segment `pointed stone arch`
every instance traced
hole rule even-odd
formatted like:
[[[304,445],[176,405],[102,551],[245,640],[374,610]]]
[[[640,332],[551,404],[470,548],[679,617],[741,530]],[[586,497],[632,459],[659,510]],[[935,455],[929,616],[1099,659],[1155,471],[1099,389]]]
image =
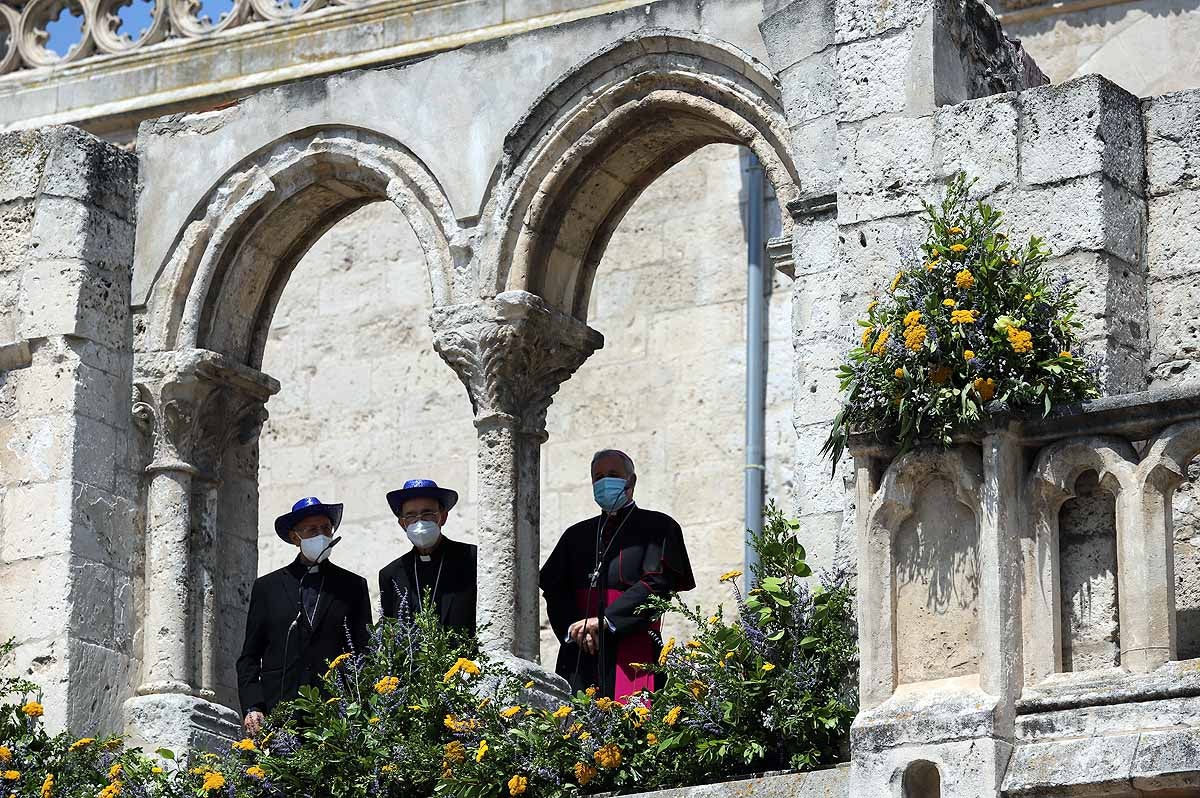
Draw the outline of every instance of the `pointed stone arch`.
[[[409,222],[424,253],[434,305],[447,304],[455,294],[453,245],[462,235],[448,199],[432,173],[404,146],[382,135],[358,128],[328,126],[294,132],[249,156],[213,186],[175,240],[154,281],[141,321],[139,351],[198,349],[212,350],[255,369],[260,365],[267,332],[276,305],[294,267],[313,244],[337,222],[364,205],[377,201],[393,201]]]
[[[729,143],[747,146],[758,156],[782,206],[798,198],[800,192],[779,86],[765,66],[749,55],[721,41],[699,34],[650,28],[614,43],[552,85],[507,137],[497,185],[489,210],[497,233],[480,271],[480,291],[486,296],[509,290],[524,290],[542,297],[550,306],[585,321],[594,275],[614,229],[643,190],[671,167],[707,144]],[[783,236],[791,237],[792,220],[784,214]]]

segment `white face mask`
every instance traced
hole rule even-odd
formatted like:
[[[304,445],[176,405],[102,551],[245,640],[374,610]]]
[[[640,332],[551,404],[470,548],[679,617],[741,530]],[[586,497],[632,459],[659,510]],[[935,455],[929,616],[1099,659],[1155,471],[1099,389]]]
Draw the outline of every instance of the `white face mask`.
[[[427,549],[433,546],[440,537],[440,526],[434,521],[418,520],[406,527],[405,531],[411,543],[418,548]]]
[[[309,538],[301,539],[300,544],[301,551],[305,559],[310,562],[322,562],[328,559],[330,551],[329,546],[332,540],[332,536],[328,535],[319,535]]]

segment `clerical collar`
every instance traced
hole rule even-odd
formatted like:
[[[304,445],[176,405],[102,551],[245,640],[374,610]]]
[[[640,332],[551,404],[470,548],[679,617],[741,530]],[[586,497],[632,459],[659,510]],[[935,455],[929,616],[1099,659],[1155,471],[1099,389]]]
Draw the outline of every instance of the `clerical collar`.
[[[636,509],[636,505],[635,501],[631,499],[628,503],[614,512],[610,513],[605,512],[602,514],[609,518],[615,518],[628,510]]]
[[[298,555],[296,559],[287,567],[296,577],[301,577],[307,574],[316,574],[320,572],[322,563],[318,563],[313,565],[309,565]]]

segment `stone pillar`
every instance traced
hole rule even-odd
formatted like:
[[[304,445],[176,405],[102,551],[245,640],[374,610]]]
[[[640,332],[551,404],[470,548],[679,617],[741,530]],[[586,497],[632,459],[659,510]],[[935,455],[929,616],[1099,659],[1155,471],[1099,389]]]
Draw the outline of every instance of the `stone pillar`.
[[[859,640],[871,642],[860,646],[860,707],[865,710],[879,705],[892,696],[896,686],[895,647],[893,636],[894,596],[894,570],[890,532],[885,532],[886,538],[880,541],[871,528],[871,505],[879,486],[882,464],[879,458],[857,453],[854,458],[857,547],[859,553],[857,581]]]
[[[1176,489],[1183,481],[1183,475],[1169,467],[1140,467],[1135,491],[1121,491],[1117,498],[1116,515],[1121,665],[1132,672],[1148,672],[1177,657],[1177,642],[1174,561],[1174,532],[1172,498]]]
[[[209,701],[216,668],[201,631],[214,623],[196,611],[206,604],[196,590],[197,542],[204,538],[195,519],[203,516],[204,490],[214,490],[219,483],[220,458],[234,439],[249,439],[244,429],[248,422],[256,431],[264,416],[263,402],[279,388],[271,378],[226,360],[223,356],[202,349],[141,355],[135,365],[135,417],[151,436],[152,456],[147,466],[145,568],[142,673],[136,696],[125,703],[127,732],[140,742],[182,751],[190,747],[211,748],[237,733],[238,713]],[[207,680],[197,665],[202,661],[209,663]]]
[[[477,616],[484,648],[534,662],[538,651],[538,587],[540,475],[540,446],[546,439],[545,414],[556,390],[603,342],[602,336],[579,320],[549,308],[540,298],[522,291],[509,291],[479,303],[441,308],[434,311],[435,347],[455,370],[470,394],[479,436],[478,542],[489,566],[479,571]]]

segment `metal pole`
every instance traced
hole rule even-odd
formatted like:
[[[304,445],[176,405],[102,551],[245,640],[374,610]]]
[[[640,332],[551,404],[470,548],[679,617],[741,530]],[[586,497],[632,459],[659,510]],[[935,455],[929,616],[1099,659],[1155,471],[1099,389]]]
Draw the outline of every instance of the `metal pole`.
[[[761,532],[764,500],[765,454],[765,409],[767,326],[767,300],[766,247],[764,225],[766,193],[764,172],[757,156],[744,149],[743,169],[747,200],[746,222],[748,255],[747,259],[746,336],[746,390],[744,508],[746,532],[744,551],[745,570],[748,583],[757,563],[757,556],[750,544],[751,538]]]

